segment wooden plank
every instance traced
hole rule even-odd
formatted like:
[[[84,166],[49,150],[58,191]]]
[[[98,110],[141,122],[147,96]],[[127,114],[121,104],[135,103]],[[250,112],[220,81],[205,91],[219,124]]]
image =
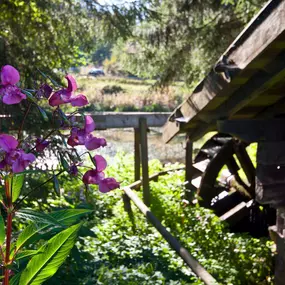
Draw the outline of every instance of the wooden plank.
[[[193,143],[188,139],[190,138],[186,137],[186,141],[185,154],[186,152],[185,159],[185,164],[186,168],[185,175],[186,188],[189,183],[191,184],[193,170]]]
[[[158,231],[169,244],[184,261],[201,280],[207,285],[218,285],[218,283],[205,269],[192,255],[190,255],[186,248],[183,247],[180,243],[161,223],[155,216],[151,211],[138,197],[129,187],[124,187],[123,190],[128,196],[135,204],[142,213],[146,216],[149,221]]]
[[[238,222],[249,213],[249,210],[253,202],[253,200],[248,201],[250,202],[242,202],[237,205],[233,208],[224,214],[220,217],[220,220],[225,221],[226,221],[230,224],[233,225]]]
[[[141,156],[142,172],[143,197],[144,203],[148,206],[149,206],[151,202],[151,198],[149,184],[149,179],[148,158],[148,154],[147,133],[147,121],[144,117],[139,119],[140,139],[141,153],[140,158]]]
[[[139,119],[143,117],[146,121],[148,127],[162,127],[166,121],[170,113],[164,112],[153,113],[141,112],[121,112],[123,113],[115,112],[104,112],[100,113],[94,113],[90,114],[96,123],[96,129],[98,130],[102,129],[117,128],[139,128]]]
[[[149,177],[149,181],[157,181],[160,176],[166,175],[172,172],[183,170],[185,170],[185,167],[180,167],[178,168],[170,169],[161,171],[152,175]],[[138,190],[138,189],[142,184],[142,179],[138,180],[129,185],[129,188]]]
[[[95,112],[93,113],[87,113],[84,115],[90,115],[93,119],[96,124],[96,130],[103,130],[113,128],[139,128],[139,119],[142,118],[146,119],[148,127],[162,127],[165,123],[170,114],[169,112]],[[6,120],[9,122],[9,126],[13,126],[10,122],[18,118],[14,115],[12,116],[6,115],[0,119],[1,123]],[[81,120],[82,115],[74,115],[75,119]],[[46,124],[46,128],[49,128],[51,126],[48,124]]]

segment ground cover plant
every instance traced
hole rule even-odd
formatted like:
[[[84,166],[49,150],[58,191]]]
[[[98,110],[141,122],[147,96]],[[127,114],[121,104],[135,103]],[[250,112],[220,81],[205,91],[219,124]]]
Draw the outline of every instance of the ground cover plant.
[[[203,284],[183,263],[183,262],[154,228],[151,224],[147,223],[144,216],[133,206],[134,217],[129,217],[124,210],[121,189],[104,195],[94,191],[90,192],[88,203],[94,210],[94,216],[90,217],[86,225],[90,228],[95,236],[83,237],[76,245],[76,252],[72,252],[68,261],[56,275],[46,284],[54,284],[65,279],[64,284],[100,284],[109,285],[162,284]],[[156,182],[151,182],[152,205],[151,210],[175,237],[176,236],[195,258],[218,280],[219,284],[235,285],[258,284],[273,284],[272,275],[272,243],[267,239],[255,239],[246,234],[234,234],[229,232],[227,225],[221,222],[210,210],[195,206],[190,206],[184,199],[184,171],[177,171],[161,178]],[[124,186],[133,182],[133,156],[121,152],[115,157],[109,159],[108,175],[113,176]],[[74,205],[88,202],[79,194],[83,192],[82,184],[75,185],[68,177],[62,185],[66,189],[73,189],[73,194],[69,196],[69,200]],[[163,165],[157,160],[151,160],[150,165],[150,174],[155,173],[163,169]],[[178,165],[168,165],[167,168],[173,167],[177,169]],[[142,193],[137,192],[140,197]]]

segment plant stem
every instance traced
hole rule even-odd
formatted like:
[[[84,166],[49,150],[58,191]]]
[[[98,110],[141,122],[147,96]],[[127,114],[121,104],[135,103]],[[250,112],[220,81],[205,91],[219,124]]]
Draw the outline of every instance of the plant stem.
[[[24,117],[22,121],[22,123],[19,129],[18,134],[18,140],[19,140],[21,139],[23,127],[26,119],[31,107],[32,103],[29,103],[28,107],[25,112]]]
[[[4,279],[4,285],[9,285],[9,268],[7,268],[7,264],[8,266],[10,262],[10,248],[11,244],[12,226],[12,221],[13,213],[11,212],[9,212],[7,218],[7,222],[6,245],[6,249],[5,262]]]
[[[10,192],[10,187],[8,179],[6,179],[5,182],[5,186],[7,202],[8,206],[7,211],[7,215],[6,234],[6,249],[4,265],[5,265],[4,274],[4,285],[9,285],[9,269],[7,266],[9,265],[10,261],[10,248],[11,244],[12,228],[13,209],[12,200],[12,196]]]

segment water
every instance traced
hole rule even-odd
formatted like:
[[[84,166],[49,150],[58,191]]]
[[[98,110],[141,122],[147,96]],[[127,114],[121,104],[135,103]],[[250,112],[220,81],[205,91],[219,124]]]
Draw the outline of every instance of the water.
[[[162,139],[162,128],[152,128],[148,134],[148,149],[149,159],[156,159],[160,160],[163,164],[179,162],[184,163],[185,159],[185,135],[181,135],[177,136],[169,143],[165,144]],[[134,153],[134,129],[109,129],[102,131],[97,131],[93,134],[98,137],[104,137],[107,141],[107,146],[99,152],[104,155],[105,154],[112,157],[116,155],[117,152],[122,151],[129,153]]]

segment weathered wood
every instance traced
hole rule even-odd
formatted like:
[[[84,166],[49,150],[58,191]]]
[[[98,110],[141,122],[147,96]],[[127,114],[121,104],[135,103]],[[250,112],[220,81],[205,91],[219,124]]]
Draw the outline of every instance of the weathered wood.
[[[183,170],[185,170],[185,167],[180,167],[178,168],[170,169],[161,171],[152,175],[149,177],[149,181],[157,181],[160,176],[166,175],[172,172]],[[142,184],[142,179],[138,180],[129,185],[129,188],[138,190],[138,189]]]
[[[280,142],[258,142],[257,158],[256,181],[256,198],[258,202],[265,204],[269,204],[275,207],[285,207],[285,150],[285,141]]]
[[[96,130],[103,130],[113,128],[139,128],[139,118],[145,118],[147,122],[148,127],[162,127],[165,123],[170,114],[169,112],[93,112],[91,113],[86,113],[86,115],[90,115],[93,119],[96,124]],[[17,119],[17,115],[13,114],[14,115],[1,115],[0,120],[1,124],[5,122],[5,121],[9,122],[9,126],[13,127],[12,122]],[[80,115],[74,115],[75,119],[83,117]],[[46,124],[46,128],[50,128],[50,124]]]
[[[193,271],[206,285],[213,285],[218,284],[216,280],[212,277],[196,259],[192,256],[189,253],[180,243],[161,223],[150,210],[137,196],[129,187],[124,187],[123,189],[126,194],[135,204],[138,208],[147,218],[169,244]]]
[[[153,113],[141,112],[104,112],[100,113],[92,113],[90,114],[96,123],[96,129],[98,130],[102,129],[117,128],[139,128],[139,118],[145,118],[148,127],[159,127],[163,126],[167,119],[170,113],[164,112]]]
[[[282,81],[285,73],[284,66],[284,60],[277,59],[277,56],[284,57],[281,53],[284,49],[285,29],[285,1],[270,1],[250,25],[246,28],[229,48],[223,56],[230,62],[234,63],[239,71],[232,74],[230,83],[225,80],[222,74],[217,74],[212,70],[208,75],[196,88],[192,94],[173,112],[169,119],[172,123],[175,119],[178,124],[176,133],[181,130],[190,131],[191,138],[193,141],[213,127],[216,119],[234,114],[258,96],[261,95],[274,85]],[[175,134],[175,130],[168,132],[168,121],[164,128],[164,140],[169,141]],[[195,124],[195,121],[203,119],[207,125]],[[206,115],[210,111],[212,117]],[[270,63],[276,59],[276,64]],[[239,87],[247,85],[242,88]]]
[[[240,221],[243,218],[249,214],[249,210],[253,202],[253,200],[252,200],[248,202],[242,202],[237,205],[233,208],[224,214],[220,217],[220,220],[225,221],[226,221],[231,225],[233,225]]]
[[[135,181],[139,180],[140,178],[140,166],[141,162],[140,155],[140,132],[138,128],[135,128],[134,131],[134,164],[135,168],[134,177]]]
[[[201,205],[205,207],[210,207],[211,203],[211,201],[217,194],[214,187],[218,174],[221,169],[228,161],[233,155],[233,141],[229,141],[224,145],[216,155],[209,163],[202,177],[200,188],[198,189],[198,193],[201,198],[202,198]]]
[[[221,120],[217,122],[218,129],[220,132],[227,133],[239,138],[244,141],[248,142],[273,141],[285,141],[285,133],[284,129],[285,123],[285,119],[271,118],[273,119],[260,119],[238,120]]]
[[[142,178],[143,184],[142,182],[143,190],[143,197],[144,203],[148,206],[150,205],[151,201],[151,197],[149,185],[149,178],[148,157],[148,153],[147,132],[147,122],[145,118],[141,118],[139,119],[140,139],[140,147],[141,153],[140,158],[141,156],[142,174]]]
[[[186,145],[185,150],[186,154],[185,165],[185,184],[186,191],[185,195],[186,199],[190,200],[192,196],[191,191],[192,189],[193,191],[195,187],[193,187],[192,182],[194,172],[193,163],[193,143],[188,139],[190,138],[186,138]]]
[[[254,198],[255,196],[255,177],[256,173],[255,168],[246,150],[246,144],[240,142],[234,145],[234,150],[237,157],[240,163],[242,168],[244,171],[250,186],[247,190],[248,190],[250,195]]]

